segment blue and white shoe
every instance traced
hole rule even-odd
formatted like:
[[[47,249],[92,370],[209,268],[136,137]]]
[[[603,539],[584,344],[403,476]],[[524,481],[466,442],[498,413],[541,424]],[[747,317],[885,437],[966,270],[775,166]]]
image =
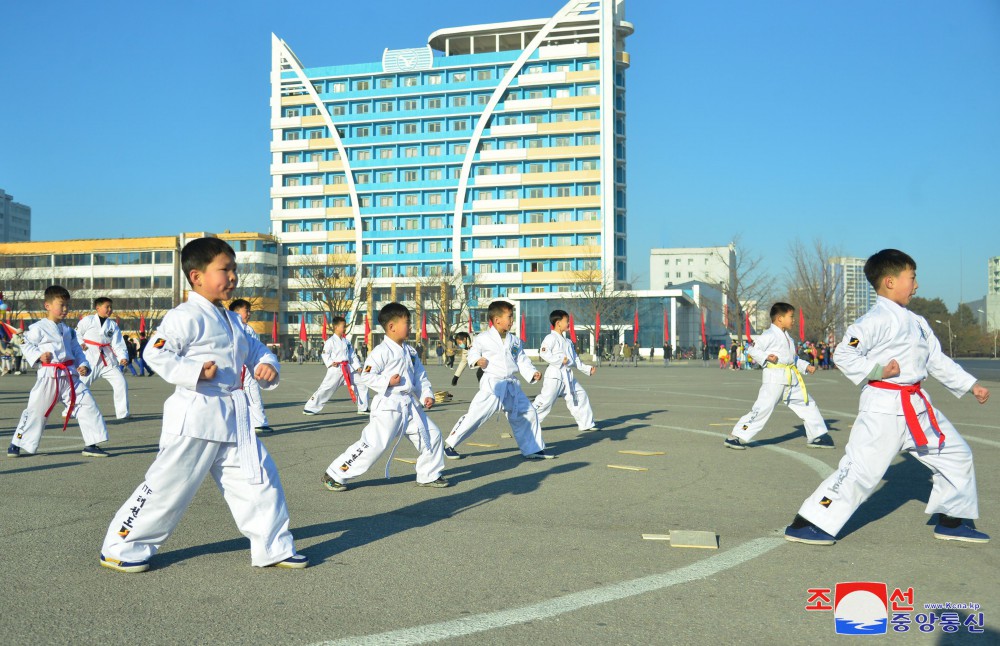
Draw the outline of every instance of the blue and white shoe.
[[[100,561],[101,566],[120,572],[129,573],[138,573],[147,571],[150,566],[149,561],[131,562],[109,558],[101,554]]]
[[[457,452],[454,448],[445,446],[443,451],[445,459],[453,460],[457,460],[462,459],[463,456]]]
[[[835,537],[827,533],[813,525],[808,525],[800,528],[786,527],[784,535],[787,541],[815,545],[833,545],[836,541]]]
[[[271,567],[286,569],[302,569],[308,567],[308,558],[302,554],[297,554],[272,565]]]
[[[941,540],[946,540],[979,543],[988,543],[990,539],[988,535],[964,524],[952,528],[937,524],[934,530],[934,537]]]
[[[727,437],[724,441],[724,446],[731,449],[741,450],[745,450],[748,446],[743,441],[738,438],[732,437]]]
[[[22,457],[21,448],[13,444],[11,444],[7,451],[7,457],[12,458],[17,458]]]

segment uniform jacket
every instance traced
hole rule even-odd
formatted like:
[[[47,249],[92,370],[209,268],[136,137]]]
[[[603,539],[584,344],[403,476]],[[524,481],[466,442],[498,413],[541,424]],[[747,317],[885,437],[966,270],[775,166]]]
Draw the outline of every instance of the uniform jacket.
[[[939,342],[926,320],[885,297],[879,296],[874,307],[848,328],[844,338],[834,351],[834,361],[841,372],[856,384],[882,378],[872,375],[894,359],[899,363],[901,373],[885,381],[907,386],[922,381],[932,375],[957,397],[970,390],[977,380],[943,353]],[[866,385],[861,392],[859,410],[880,413],[903,414],[899,392],[871,387]],[[920,397],[914,395],[911,399],[915,411],[922,412],[926,407]]]
[[[76,381],[78,373],[76,369],[80,366],[92,368],[75,336],[74,331],[63,323],[56,323],[48,319],[42,319],[30,325],[24,334],[24,341],[21,346],[23,357],[30,365],[35,365],[39,360],[42,354],[49,352],[53,355],[50,363],[61,363],[67,360],[74,362],[70,372]],[[47,370],[56,370],[51,367]]]
[[[575,378],[572,372],[572,368],[576,368],[585,374],[590,375],[591,366],[584,364],[577,354],[571,341],[562,334],[552,331],[543,339],[539,355],[548,365],[544,375],[546,379],[562,379],[569,385],[575,382]],[[568,359],[568,363],[563,363],[564,359]]]
[[[754,339],[754,343],[748,348],[747,353],[757,364],[768,368],[767,356],[772,354],[778,357],[777,364],[793,365],[801,372],[805,372],[810,364],[798,357],[794,341],[789,333],[773,323],[769,328],[761,333]],[[781,383],[786,384],[797,383],[796,379],[785,371],[777,369],[765,369],[762,379],[764,383]]]
[[[76,329],[76,336],[79,344],[83,346],[88,355],[92,359],[91,363],[95,365],[101,362],[100,354],[104,354],[104,359],[108,365],[116,366],[119,361],[128,359],[129,354],[120,329],[116,322],[110,318],[105,319],[103,325],[98,314],[91,314],[80,319]],[[90,345],[86,343],[88,341],[103,344],[110,344],[110,348]]]
[[[322,360],[327,367],[331,367],[336,363],[347,362],[354,371],[361,370],[361,364],[351,344],[344,338],[336,334],[332,334],[324,344],[321,354]]]
[[[176,386],[175,392],[165,401],[163,432],[219,442],[235,442],[237,427],[233,399],[230,393],[242,387],[241,372],[244,365],[252,372],[259,364],[270,364],[277,372],[281,369],[278,360],[263,344],[247,335],[238,314],[216,306],[198,293],[190,292],[187,301],[167,313],[146,348],[143,357],[158,375]],[[207,361],[214,361],[218,368],[212,380],[198,380],[203,366]],[[272,382],[259,382],[263,389],[272,389],[279,383],[277,378]]]
[[[531,383],[536,369],[524,352],[521,340],[509,331],[503,339],[495,327],[491,328],[475,337],[470,348],[467,361],[470,367],[476,367],[476,362],[481,358],[486,358],[488,363],[480,383],[480,390],[492,391],[497,397],[503,398],[511,384],[516,382],[516,376],[519,371],[525,380]]]

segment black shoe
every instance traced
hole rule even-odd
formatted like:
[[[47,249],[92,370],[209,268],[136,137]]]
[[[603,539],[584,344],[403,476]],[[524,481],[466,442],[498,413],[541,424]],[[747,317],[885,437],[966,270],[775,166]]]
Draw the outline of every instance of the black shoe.
[[[548,454],[544,451],[540,451],[532,454],[524,455],[523,457],[528,460],[541,460],[554,459],[557,457],[554,455]]]
[[[456,460],[462,459],[463,456],[457,452],[454,448],[445,446],[443,451],[445,459]]]
[[[266,425],[259,427],[255,428],[255,434],[269,434],[274,432],[274,429],[271,427]]]
[[[745,450],[747,446],[743,441],[738,438],[732,437],[724,439],[724,445],[728,448],[739,450]]]
[[[15,445],[11,444],[7,451],[7,457],[12,458],[18,458],[22,456],[20,447]]]
[[[808,448],[832,449],[835,448],[834,442],[829,434],[826,433],[807,443]]]
[[[425,483],[418,482],[417,486],[423,487],[442,488],[448,487],[451,484],[444,478],[440,476],[437,480]]]
[[[453,377],[451,383],[451,384],[453,387],[457,385],[458,381],[458,377],[454,376]]]
[[[89,445],[85,446],[81,454],[87,457],[97,457],[101,458],[106,457],[110,457],[108,453],[96,445]]]

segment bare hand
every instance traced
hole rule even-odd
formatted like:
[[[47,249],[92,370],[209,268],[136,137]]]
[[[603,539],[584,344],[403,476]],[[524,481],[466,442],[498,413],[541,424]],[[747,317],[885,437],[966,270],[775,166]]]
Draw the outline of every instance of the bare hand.
[[[537,371],[533,374],[531,381],[532,383],[537,381],[541,379],[541,373]]]
[[[597,368],[595,367],[591,367],[590,372],[590,376],[593,376],[596,372]]]
[[[122,367],[125,367],[128,363],[128,361],[124,359],[123,359],[119,361],[119,365]]]
[[[401,378],[399,374],[395,374],[390,378],[389,383],[390,386],[397,386],[401,382]]]
[[[86,376],[90,373],[89,369],[85,366],[81,365],[77,369],[80,376]]]
[[[568,357],[564,357],[562,361],[562,365],[565,365],[569,363],[569,361]]]
[[[774,354],[770,354],[766,357],[766,361],[773,363],[777,363],[778,361],[778,357]]]
[[[39,359],[41,363],[51,363],[53,356],[54,355],[50,352],[46,352],[41,355]]]
[[[483,357],[476,362],[475,365],[482,369],[484,369],[488,366],[489,362],[485,357]]]
[[[897,376],[901,373],[900,367],[897,360],[893,359],[883,368],[882,378],[885,379]]]
[[[988,389],[978,384],[977,384],[972,387],[972,392],[975,397],[980,404],[984,404],[988,401],[990,393]]]
[[[210,380],[214,378],[217,372],[218,368],[214,361],[205,362],[200,373],[199,380]]]
[[[808,374],[812,374],[816,372],[816,367],[811,365],[806,368],[807,375]]]
[[[423,400],[423,402],[424,408],[428,410],[432,408],[434,404],[435,400],[432,398],[428,397]]]
[[[258,381],[271,382],[277,378],[278,374],[272,365],[262,363],[257,366],[254,371],[254,378],[258,380]]]

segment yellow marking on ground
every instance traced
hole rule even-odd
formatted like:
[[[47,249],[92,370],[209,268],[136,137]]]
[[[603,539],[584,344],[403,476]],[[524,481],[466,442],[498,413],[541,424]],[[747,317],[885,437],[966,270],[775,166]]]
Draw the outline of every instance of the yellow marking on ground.
[[[468,446],[473,446],[487,448],[496,448],[500,446],[497,444],[490,444],[470,442],[464,443]]]
[[[417,461],[408,459],[403,458],[395,457],[393,459],[396,461],[415,465]]]
[[[700,548],[705,549],[718,549],[718,540],[715,532],[683,530],[670,530],[670,541],[672,547]]]
[[[669,534],[647,534],[645,533],[641,536],[645,540],[670,541],[670,537]]]
[[[638,467],[623,465],[614,465],[610,464],[606,467],[615,469],[635,471],[647,471],[648,469],[644,467]]]
[[[710,423],[709,426],[723,426],[727,427],[731,426],[730,424],[720,423]]]
[[[618,453],[623,454],[643,456],[648,456],[665,455],[665,452],[661,451],[654,451],[632,450],[619,450]]]

